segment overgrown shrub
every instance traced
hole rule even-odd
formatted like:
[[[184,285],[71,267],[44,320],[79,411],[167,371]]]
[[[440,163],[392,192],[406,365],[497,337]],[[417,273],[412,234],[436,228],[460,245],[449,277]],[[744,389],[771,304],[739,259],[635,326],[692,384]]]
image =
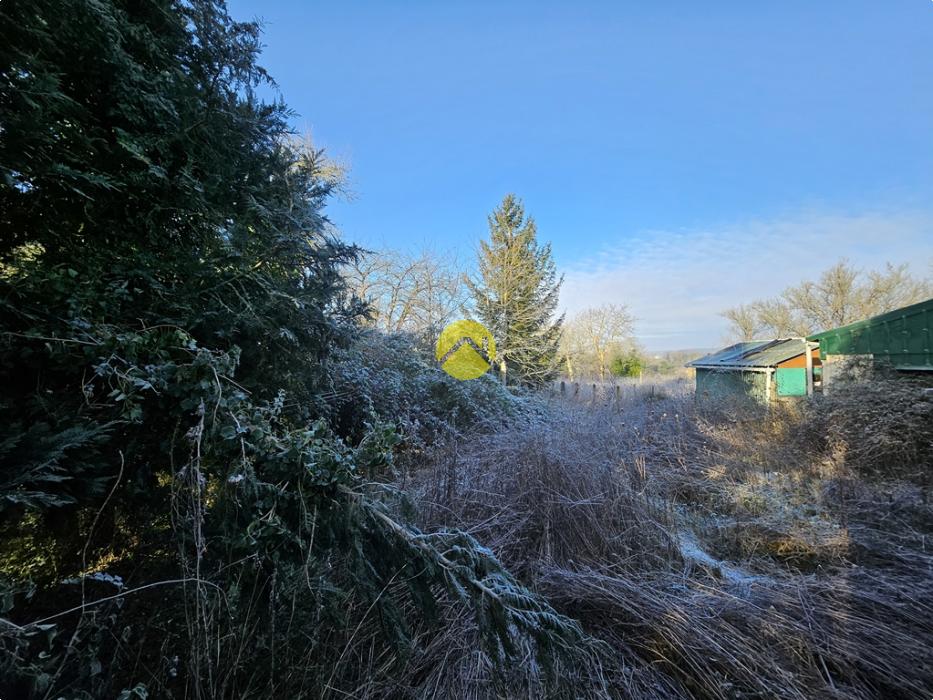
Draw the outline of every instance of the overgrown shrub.
[[[928,485],[933,483],[933,396],[926,383],[903,377],[874,376],[861,381],[838,384],[812,404],[804,430],[820,438],[825,450],[838,462],[844,464],[855,473],[876,478],[902,478]]]
[[[643,359],[637,352],[633,351],[625,355],[620,355],[613,358],[609,368],[612,375],[619,377],[641,377],[643,370]]]
[[[346,434],[359,434],[364,431],[366,422],[391,421],[398,427],[408,446],[418,448],[468,430],[486,431],[500,427],[515,418],[541,415],[544,409],[538,398],[517,388],[506,390],[491,373],[467,382],[454,379],[441,369],[413,338],[404,334],[389,335],[374,331],[362,332],[349,348],[336,350],[330,361],[331,392],[328,396],[328,404],[336,422]]]

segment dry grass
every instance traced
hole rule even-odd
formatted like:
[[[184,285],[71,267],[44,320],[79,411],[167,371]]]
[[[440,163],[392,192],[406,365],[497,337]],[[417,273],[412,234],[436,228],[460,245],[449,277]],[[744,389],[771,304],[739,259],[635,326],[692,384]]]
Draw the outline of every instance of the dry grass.
[[[511,675],[496,684],[488,662],[476,651],[472,620],[454,615],[440,634],[426,635],[423,647],[409,661],[411,681],[401,695],[424,697],[539,697],[545,693],[567,697],[842,698],[928,698],[933,687],[933,556],[930,550],[933,510],[925,499],[924,483],[903,478],[924,473],[908,460],[925,449],[901,445],[902,469],[883,481],[865,479],[882,471],[889,455],[869,469],[871,455],[851,444],[853,432],[827,434],[824,413],[800,415],[791,409],[753,420],[734,413],[698,415],[689,398],[635,395],[610,407],[561,405],[551,419],[457,441],[434,451],[431,463],[412,474],[409,485],[427,527],[462,527],[492,549],[512,571],[564,613],[579,620],[598,643],[581,666],[560,669],[564,683],[555,686],[532,664],[510,664]],[[857,470],[846,459],[851,454],[860,455]]]

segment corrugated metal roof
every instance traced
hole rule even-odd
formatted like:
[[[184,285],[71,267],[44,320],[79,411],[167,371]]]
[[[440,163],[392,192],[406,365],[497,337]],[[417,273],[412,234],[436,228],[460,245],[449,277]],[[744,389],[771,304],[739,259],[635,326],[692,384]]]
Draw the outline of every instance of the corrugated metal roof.
[[[689,363],[689,367],[720,368],[724,369],[759,368],[774,367],[780,363],[806,352],[806,340],[802,338],[789,338],[769,341],[753,341],[738,343]]]

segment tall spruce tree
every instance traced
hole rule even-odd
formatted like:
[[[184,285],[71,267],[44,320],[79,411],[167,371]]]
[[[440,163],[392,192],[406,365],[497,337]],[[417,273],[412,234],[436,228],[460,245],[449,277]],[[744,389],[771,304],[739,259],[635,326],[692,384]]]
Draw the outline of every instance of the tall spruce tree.
[[[548,381],[555,376],[558,364],[558,347],[562,330],[563,316],[555,317],[562,277],[558,279],[549,244],[538,244],[535,220],[526,214],[521,200],[509,193],[488,218],[489,240],[481,242],[479,254],[479,277],[467,280],[480,318],[493,334],[496,341],[498,369],[504,383],[535,385]]]

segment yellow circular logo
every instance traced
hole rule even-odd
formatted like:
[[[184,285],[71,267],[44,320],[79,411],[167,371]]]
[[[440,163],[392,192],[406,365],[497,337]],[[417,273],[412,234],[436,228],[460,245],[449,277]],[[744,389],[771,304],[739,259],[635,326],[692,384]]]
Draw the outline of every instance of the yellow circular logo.
[[[436,346],[436,358],[447,373],[457,379],[468,380],[477,378],[488,370],[495,358],[495,342],[490,332],[480,323],[470,320],[461,320],[449,324],[441,333]]]

